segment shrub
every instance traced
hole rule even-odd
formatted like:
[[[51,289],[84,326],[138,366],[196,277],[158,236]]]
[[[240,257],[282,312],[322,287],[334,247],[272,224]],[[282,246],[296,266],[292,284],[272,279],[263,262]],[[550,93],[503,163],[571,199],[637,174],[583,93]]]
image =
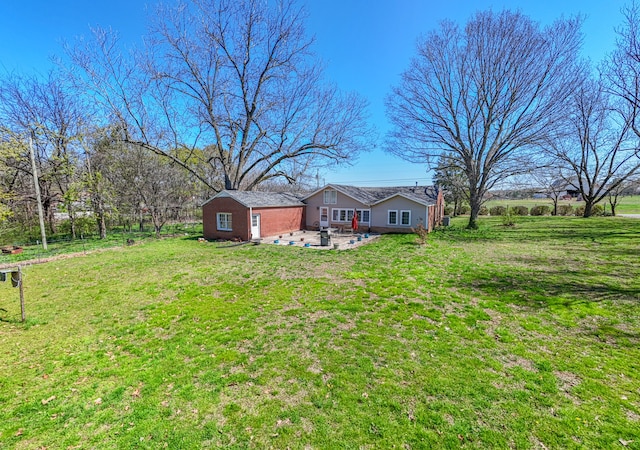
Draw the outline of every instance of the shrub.
[[[602,205],[598,204],[597,204],[592,207],[592,216],[603,216],[604,214],[604,208]]]
[[[573,209],[574,208],[570,205],[558,205],[557,210],[557,215],[560,216],[568,216],[572,215]]]
[[[503,206],[494,206],[489,209],[489,211],[491,216],[501,216],[506,214],[507,212],[507,208]]]
[[[489,211],[487,207],[485,206],[481,206],[479,211],[479,215],[481,215],[485,216],[489,214]]]
[[[459,209],[459,214],[462,215],[469,214],[470,212],[470,207],[467,205],[461,205]]]
[[[530,209],[530,215],[533,216],[546,216],[551,214],[551,207],[547,205],[536,205]]]
[[[450,206],[445,206],[444,209],[444,215],[449,216],[451,216],[453,212],[453,208]]]
[[[96,223],[95,218],[91,217],[77,217],[75,220],[76,233],[79,238],[82,235],[89,235],[96,232]],[[66,219],[60,224],[58,228],[58,234],[71,236],[71,225],[70,220]]]
[[[502,224],[505,226],[515,226],[517,221],[517,215],[513,213],[513,209],[511,208],[507,208],[504,214],[501,216],[502,220]]]
[[[528,207],[519,205],[521,206],[514,206],[510,208],[510,209],[511,214],[518,216],[527,216],[529,215],[529,211]]]
[[[412,227],[412,232],[416,233],[418,239],[417,240],[420,245],[426,245],[428,233],[428,231],[425,227],[421,220],[414,229]]]
[[[603,216],[604,214],[604,209],[602,205],[597,204],[592,206],[592,211],[591,216]],[[575,209],[575,215],[578,216],[584,216],[585,206],[581,206]]]

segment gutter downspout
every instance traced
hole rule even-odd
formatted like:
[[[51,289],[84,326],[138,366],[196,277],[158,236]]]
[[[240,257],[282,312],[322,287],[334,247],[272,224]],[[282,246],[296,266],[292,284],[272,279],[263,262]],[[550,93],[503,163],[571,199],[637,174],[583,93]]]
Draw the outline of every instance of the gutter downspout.
[[[249,228],[248,232],[249,240],[251,240],[253,239],[252,232],[252,215],[253,217],[252,211],[252,207],[249,207],[249,223],[248,221]]]

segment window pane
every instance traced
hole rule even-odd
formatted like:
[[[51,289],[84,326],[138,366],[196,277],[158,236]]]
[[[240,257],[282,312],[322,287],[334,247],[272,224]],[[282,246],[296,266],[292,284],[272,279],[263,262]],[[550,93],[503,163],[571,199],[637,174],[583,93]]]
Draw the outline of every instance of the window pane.
[[[332,212],[332,220],[334,221],[338,221],[339,219],[339,212],[341,212],[337,209],[333,209]]]
[[[393,225],[397,224],[397,211],[389,211],[388,214],[388,223]]]
[[[351,221],[353,217],[353,210],[347,210],[347,221]]]
[[[221,230],[228,230],[226,231],[232,230],[232,215],[229,213],[218,213],[217,218],[218,229]]]
[[[369,223],[370,219],[369,220],[370,212],[369,210],[362,210],[364,211],[360,211],[361,215],[361,217],[360,221],[364,223]]]
[[[409,225],[410,223],[410,211],[402,211],[401,214],[401,224],[404,225]]]
[[[333,190],[325,190],[324,193],[324,203],[327,204],[336,204],[337,202],[337,191]]]
[[[342,209],[340,211],[340,221],[346,221],[346,210]]]

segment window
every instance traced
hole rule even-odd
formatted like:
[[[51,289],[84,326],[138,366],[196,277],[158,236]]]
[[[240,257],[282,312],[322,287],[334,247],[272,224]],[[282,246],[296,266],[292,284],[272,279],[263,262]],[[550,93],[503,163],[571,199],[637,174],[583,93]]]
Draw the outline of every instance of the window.
[[[337,191],[328,189],[324,191],[324,204],[336,204],[337,202]]]
[[[405,226],[409,226],[411,223],[411,211],[409,210],[405,210],[400,212],[400,224]]]
[[[232,214],[230,213],[217,213],[217,229],[223,231],[232,231]]]
[[[332,211],[332,222],[351,222],[354,214],[354,208],[345,209],[337,208],[333,208]],[[370,210],[356,210],[357,215],[359,223],[369,223],[370,219]]]
[[[357,210],[358,221],[361,223],[369,223],[370,221],[370,210]]]
[[[388,225],[397,225],[398,223],[398,211],[396,210],[388,210]]]

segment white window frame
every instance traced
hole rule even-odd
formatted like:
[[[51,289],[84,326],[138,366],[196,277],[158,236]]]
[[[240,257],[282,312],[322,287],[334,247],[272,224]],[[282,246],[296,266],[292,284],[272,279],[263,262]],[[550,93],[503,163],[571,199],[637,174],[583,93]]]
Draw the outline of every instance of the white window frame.
[[[353,216],[354,208],[333,208],[331,212],[331,218],[333,223],[334,222],[351,223]],[[364,224],[370,224],[370,209],[356,209],[356,213],[359,215],[358,222]],[[367,212],[369,220],[365,221],[360,220],[363,212]]]
[[[358,209],[357,211],[356,209],[358,216],[358,221],[359,223],[368,224],[370,223],[370,218],[371,214],[370,209]],[[367,220],[363,220],[363,216],[365,212],[367,216]]]
[[[327,189],[323,191],[323,198],[324,204],[337,204],[337,190],[329,189]]]
[[[392,225],[397,226],[398,224],[398,210],[388,210],[387,213],[387,225]],[[395,216],[395,219],[392,223],[391,219],[391,215],[393,212]]]
[[[411,210],[401,210],[400,213],[400,225],[403,226],[410,226],[411,224]],[[403,221],[405,212],[406,213],[408,213],[408,220],[406,223]]]
[[[218,212],[216,215],[217,229],[220,231],[232,231],[232,213],[222,212]]]

